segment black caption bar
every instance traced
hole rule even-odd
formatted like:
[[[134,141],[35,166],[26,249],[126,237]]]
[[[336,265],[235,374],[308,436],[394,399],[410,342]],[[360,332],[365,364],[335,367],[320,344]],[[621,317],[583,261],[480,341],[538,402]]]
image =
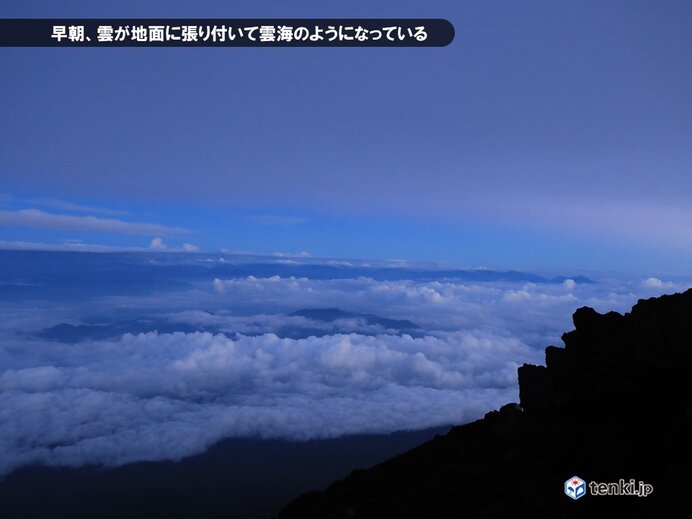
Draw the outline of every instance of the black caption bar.
[[[449,45],[454,39],[455,31],[452,23],[443,19],[1,19],[0,24],[0,47],[237,47],[439,47]]]

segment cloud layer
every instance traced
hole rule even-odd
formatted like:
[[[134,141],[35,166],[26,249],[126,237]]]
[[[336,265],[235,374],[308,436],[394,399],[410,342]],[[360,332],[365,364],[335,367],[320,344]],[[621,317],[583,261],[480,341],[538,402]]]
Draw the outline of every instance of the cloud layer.
[[[395,336],[332,335],[295,340],[269,334],[232,340],[225,336],[206,333],[126,334],[118,340],[65,345],[26,343],[32,350],[30,363],[20,349],[11,363],[20,367],[4,370],[0,378],[0,474],[24,464],[74,465],[93,464],[116,465],[136,460],[175,459],[201,451],[213,442],[229,436],[251,436],[308,439],[363,432],[384,432],[468,421],[503,402],[516,399],[515,375],[518,361],[535,360],[535,352],[516,339],[461,332],[418,338]]]
[[[153,223],[147,223],[127,222],[122,220],[89,216],[79,216],[49,213],[41,210],[33,209],[23,209],[15,211],[6,211],[0,210],[0,225],[29,227],[47,229],[55,229],[69,231],[92,232],[103,232],[140,235],[179,234],[189,232],[186,228],[170,227]]]
[[[636,300],[686,288],[690,284],[655,277],[627,280],[602,279],[597,284],[578,284],[571,280],[550,284],[500,282],[471,283],[453,279],[377,281],[367,277],[331,279],[250,275],[231,279],[202,278],[184,286],[194,288],[121,294],[120,286],[90,295],[88,300],[71,299],[67,290],[59,301],[0,299],[0,475],[31,463],[77,466],[88,464],[112,466],[139,460],[176,459],[199,452],[226,436],[260,436],[301,440],[369,432],[385,432],[467,422],[506,402],[517,401],[516,367],[524,362],[543,362],[543,346],[560,343],[559,334],[571,328],[571,313],[584,304],[602,311],[627,311]],[[196,275],[209,256],[161,254],[146,261],[178,276]],[[305,308],[340,308],[351,312],[331,321],[291,314]],[[41,332],[56,325],[91,331],[65,344]],[[411,335],[362,318],[373,314],[385,319],[410,320],[418,326]],[[39,278],[6,281],[8,291],[46,282]],[[92,335],[95,330],[116,330],[111,334]]]

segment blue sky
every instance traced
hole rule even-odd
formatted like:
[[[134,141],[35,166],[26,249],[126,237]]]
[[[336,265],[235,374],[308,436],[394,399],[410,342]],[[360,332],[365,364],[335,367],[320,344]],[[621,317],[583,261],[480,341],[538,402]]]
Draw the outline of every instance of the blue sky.
[[[473,1],[447,2],[175,2],[9,2],[0,7],[2,17],[443,17],[455,24],[458,37],[448,48],[416,49],[0,49],[0,241],[4,243],[75,243],[146,248],[158,237],[171,251],[187,244],[206,250],[309,252],[313,255],[447,261],[463,264],[525,268],[579,268],[689,273],[692,248],[692,118],[691,3],[684,1],[659,3],[631,1],[527,2]]]

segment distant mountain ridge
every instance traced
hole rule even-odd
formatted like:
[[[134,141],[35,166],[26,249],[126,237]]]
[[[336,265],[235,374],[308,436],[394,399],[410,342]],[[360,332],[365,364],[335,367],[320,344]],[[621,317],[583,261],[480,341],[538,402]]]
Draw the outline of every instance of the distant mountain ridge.
[[[270,262],[266,256],[251,262],[237,256],[233,262],[219,262],[219,254],[173,253],[104,253],[0,250],[0,300],[19,300],[30,298],[56,299],[61,297],[67,288],[76,296],[89,297],[107,294],[137,294],[158,291],[184,290],[192,288],[194,283],[223,279],[237,279],[252,276],[263,278],[277,276],[316,279],[314,280],[369,278],[378,281],[423,281],[455,280],[467,282],[500,282],[558,284],[570,279],[579,284],[595,283],[589,277],[578,275],[547,278],[533,273],[513,270],[501,271],[481,269],[445,269],[398,266],[377,267],[327,264],[314,259],[309,262],[282,263],[280,258]]]
[[[221,333],[232,339],[240,335],[260,335],[264,333],[273,333],[280,337],[299,339],[311,336],[319,337],[337,333],[355,333],[373,335],[379,331],[366,330],[356,326],[335,329],[318,327],[314,325],[300,326],[288,323],[279,327],[256,330],[251,333],[230,329],[223,329],[219,326],[208,324],[204,325],[173,321],[158,317],[145,317],[134,319],[110,322],[73,324],[65,322],[42,329],[35,334],[39,338],[71,344],[87,340],[105,340],[121,336],[127,333],[135,334],[157,332],[162,334],[180,332],[185,333],[206,332],[216,334]],[[398,334],[406,333],[416,337],[423,335],[420,327],[411,321],[385,318],[372,314],[365,314],[350,312],[337,308],[316,308],[312,309],[302,309],[289,314],[289,317],[302,317],[308,320],[329,323],[350,319],[361,321],[367,326],[380,326],[389,332],[394,330]],[[213,312],[206,311],[210,316]]]
[[[378,325],[387,329],[402,330],[417,330],[421,328],[410,320],[401,320],[384,318],[370,314],[363,314],[345,311],[338,308],[315,308],[311,309],[303,309],[292,313],[291,316],[299,316],[318,321],[331,322],[341,319],[363,319],[367,325]]]

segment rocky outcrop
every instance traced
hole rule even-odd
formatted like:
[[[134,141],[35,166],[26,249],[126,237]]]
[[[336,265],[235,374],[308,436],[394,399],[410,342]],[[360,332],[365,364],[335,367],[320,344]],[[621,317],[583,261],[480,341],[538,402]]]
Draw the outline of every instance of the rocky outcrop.
[[[519,370],[520,404],[508,404],[475,422],[451,429],[448,433],[373,468],[357,471],[323,491],[304,495],[282,509],[279,518],[444,517],[576,517],[588,512],[592,518],[626,513],[632,517],[657,517],[680,516],[678,510],[689,510],[687,483],[691,466],[692,409],[692,289],[684,293],[639,301],[628,314],[600,314],[588,307],[581,308],[573,314],[574,330],[563,335],[564,348],[547,346],[545,366],[523,365]],[[580,500],[569,499],[563,492],[563,483],[575,475],[588,482],[641,481],[653,485],[653,493],[647,497],[586,495]]]

